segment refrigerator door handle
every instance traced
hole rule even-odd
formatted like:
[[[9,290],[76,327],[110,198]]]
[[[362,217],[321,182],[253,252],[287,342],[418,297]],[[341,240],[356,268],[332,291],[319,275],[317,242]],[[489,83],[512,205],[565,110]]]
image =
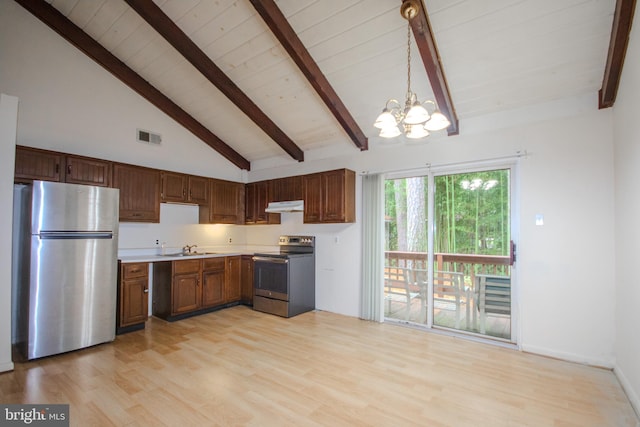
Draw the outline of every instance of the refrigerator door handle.
[[[52,239],[61,240],[66,239],[70,240],[81,239],[113,239],[113,232],[78,232],[56,231],[41,231],[39,234],[40,239]]]

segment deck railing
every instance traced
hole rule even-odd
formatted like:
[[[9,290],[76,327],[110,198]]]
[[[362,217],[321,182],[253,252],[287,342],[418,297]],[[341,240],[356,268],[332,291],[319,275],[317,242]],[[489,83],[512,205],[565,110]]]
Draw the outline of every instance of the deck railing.
[[[510,256],[480,255],[457,254],[445,253],[434,253],[434,267],[436,271],[447,271],[463,273],[466,284],[473,287],[476,274],[489,274],[510,277]],[[385,265],[409,268],[427,269],[428,263],[428,254],[423,252],[385,251]]]

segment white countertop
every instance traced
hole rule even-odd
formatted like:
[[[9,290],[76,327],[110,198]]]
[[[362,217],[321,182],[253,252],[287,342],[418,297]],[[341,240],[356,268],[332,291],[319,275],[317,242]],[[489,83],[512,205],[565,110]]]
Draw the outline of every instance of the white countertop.
[[[175,248],[167,248],[164,255],[160,254],[158,249],[154,248],[150,249],[121,249],[118,253],[118,259],[123,263],[148,262],[157,262],[179,260],[183,260],[207,258],[244,255],[252,255],[257,252],[270,252],[279,250],[279,246],[243,246],[230,248],[229,247],[219,248],[203,248],[194,255],[183,256],[179,254],[181,251]]]

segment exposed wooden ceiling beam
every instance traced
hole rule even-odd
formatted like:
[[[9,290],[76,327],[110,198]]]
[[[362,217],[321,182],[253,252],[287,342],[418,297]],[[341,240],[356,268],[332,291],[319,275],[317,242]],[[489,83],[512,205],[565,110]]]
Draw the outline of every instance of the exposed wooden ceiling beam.
[[[161,35],[232,102],[284,150],[294,159],[298,161],[304,161],[304,152],[243,92],[224,73],[152,0],[124,0],[133,9],[152,27]]]
[[[611,35],[607,60],[601,89],[599,91],[599,109],[608,108],[614,105],[621,76],[634,14],[636,1],[634,0],[617,0]]]
[[[368,140],[322,72],[287,20],[273,0],[250,0],[256,10],[302,72],[357,147],[363,150],[368,150]]]
[[[433,33],[429,21],[426,9],[422,0],[403,0],[403,7],[410,5],[419,9],[413,18],[409,20],[414,36],[438,106],[441,112],[450,119],[451,124],[447,129],[448,135],[457,135],[459,132],[459,126],[458,119],[447,83]]]
[[[190,131],[204,142],[241,169],[250,170],[250,162],[234,150],[195,119],[107,50],[48,3],[43,0],[15,0],[23,7],[50,27],[68,41],[166,114]]]

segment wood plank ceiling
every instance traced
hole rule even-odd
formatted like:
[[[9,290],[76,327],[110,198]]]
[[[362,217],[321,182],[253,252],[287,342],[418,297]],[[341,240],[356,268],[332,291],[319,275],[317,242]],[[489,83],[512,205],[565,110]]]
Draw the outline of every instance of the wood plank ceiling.
[[[47,10],[63,28],[55,31],[92,39],[83,50],[98,62],[107,61],[136,82],[134,89],[158,106],[237,166],[248,170],[252,161],[272,159],[282,162],[303,160],[305,151],[318,150],[339,155],[381,144],[372,123],[388,98],[402,99],[406,90],[406,22],[399,14],[401,0],[215,0],[15,0],[37,16],[37,9]],[[412,88],[422,101],[433,98],[454,120],[447,133],[458,134],[458,120],[566,97],[598,92],[610,98],[621,71],[635,0],[603,0],[484,0],[421,0],[429,13],[413,21],[412,60]]]

